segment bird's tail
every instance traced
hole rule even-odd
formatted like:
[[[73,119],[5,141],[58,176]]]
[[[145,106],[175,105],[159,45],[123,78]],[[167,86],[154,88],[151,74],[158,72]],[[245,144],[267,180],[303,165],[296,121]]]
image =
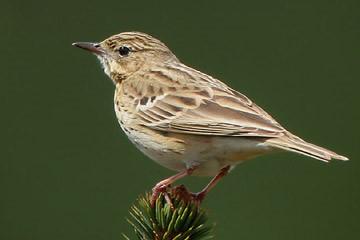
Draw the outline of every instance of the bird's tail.
[[[290,133],[282,137],[277,138],[273,138],[266,140],[266,144],[272,147],[285,150],[295,152],[304,155],[309,156],[316,159],[327,162],[333,159],[343,160],[344,161],[348,160],[348,158],[329,150],[307,142]]]

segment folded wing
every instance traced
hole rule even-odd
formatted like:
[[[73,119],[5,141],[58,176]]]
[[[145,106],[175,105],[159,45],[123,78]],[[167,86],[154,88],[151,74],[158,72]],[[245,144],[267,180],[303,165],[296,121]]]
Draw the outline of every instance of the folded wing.
[[[264,111],[253,103],[245,96],[229,88],[206,87],[200,88],[198,87],[194,90],[188,90],[168,92],[164,95],[154,97],[151,103],[147,102],[143,105],[139,107],[138,115],[145,126],[161,131],[200,135],[233,136],[279,137],[283,135],[285,131],[279,124]]]

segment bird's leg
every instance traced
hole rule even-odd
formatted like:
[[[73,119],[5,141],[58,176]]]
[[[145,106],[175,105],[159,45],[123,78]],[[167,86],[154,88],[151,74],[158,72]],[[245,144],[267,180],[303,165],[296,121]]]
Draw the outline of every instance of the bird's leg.
[[[192,173],[196,168],[197,167],[192,167],[178,173],[168,178],[163,180],[156,184],[154,188],[152,190],[151,205],[154,206],[156,200],[160,193],[165,193],[166,195],[167,189],[171,184],[180,179],[184,177],[192,174]],[[171,199],[167,196],[165,196],[167,202],[171,205],[171,200],[169,203],[169,199]]]
[[[230,169],[230,166],[223,167],[220,171],[210,182],[203,190],[197,193],[193,193],[193,198],[199,202],[200,203],[201,203],[209,191],[225,176],[226,176]]]

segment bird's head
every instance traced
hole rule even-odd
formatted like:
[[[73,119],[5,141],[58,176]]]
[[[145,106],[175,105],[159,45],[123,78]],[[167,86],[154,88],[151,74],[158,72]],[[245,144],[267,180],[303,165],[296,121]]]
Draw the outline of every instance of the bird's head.
[[[98,57],[104,69],[104,72],[116,83],[124,80],[134,73],[140,70],[145,70],[150,67],[158,64],[162,64],[171,61],[178,61],[176,57],[168,48],[165,44],[150,35],[138,32],[124,32],[108,38],[99,43],[81,42],[72,43],[73,45],[91,52]]]

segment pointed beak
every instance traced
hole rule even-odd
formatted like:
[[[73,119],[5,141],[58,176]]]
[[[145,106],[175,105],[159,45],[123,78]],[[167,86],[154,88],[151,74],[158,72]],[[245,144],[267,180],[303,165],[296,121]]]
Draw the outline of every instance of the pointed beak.
[[[105,53],[104,49],[99,46],[101,45],[97,43],[83,42],[76,42],[72,44],[72,45],[88,51],[97,55],[101,55],[105,54]]]

